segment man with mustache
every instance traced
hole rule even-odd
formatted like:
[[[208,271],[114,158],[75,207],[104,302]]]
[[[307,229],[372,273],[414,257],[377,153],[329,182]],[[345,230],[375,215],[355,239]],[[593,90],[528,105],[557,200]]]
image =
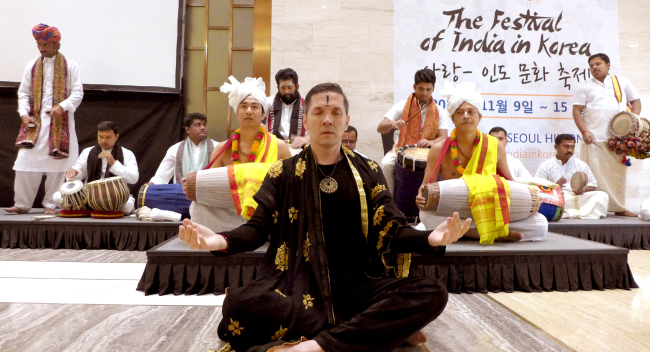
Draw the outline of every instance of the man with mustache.
[[[30,211],[40,185],[42,177],[46,175],[43,204],[46,214],[54,214],[56,206],[53,199],[54,194],[65,180],[65,174],[78,158],[79,150],[75,128],[74,113],[81,103],[84,94],[81,78],[77,64],[63,56],[59,51],[60,47],[61,33],[56,27],[51,27],[45,24],[40,24],[31,29],[41,56],[28,63],[18,92],[18,111],[22,121],[20,132],[15,145],[20,148],[14,166],[15,174],[15,205],[4,210],[10,213],[26,213]]]
[[[267,130],[278,138],[288,143],[292,149],[292,154],[297,154],[302,147],[309,143],[310,138],[308,132],[302,122],[304,113],[304,101],[299,92],[298,74],[292,68],[285,68],[278,71],[275,76],[278,91],[275,97],[268,97],[266,109],[266,122]]]
[[[250,222],[233,230],[217,234],[187,218],[180,227],[179,237],[193,249],[210,250],[218,256],[253,250],[270,240],[266,255],[256,280],[243,287],[230,287],[223,304],[223,317],[218,329],[219,338],[229,343],[221,351],[315,351],[393,351],[404,342],[416,344],[426,341],[426,337],[420,330],[440,314],[447,303],[447,290],[438,280],[427,277],[408,277],[411,251],[423,254],[442,255],[447,245],[455,241],[467,231],[470,221],[461,224],[457,213],[432,232],[416,230],[409,226],[393,201],[378,165],[341,145],[342,136],[349,122],[349,103],[339,84],[325,83],[314,86],[306,96],[304,122],[311,135],[311,144],[294,157],[274,163],[254,198],[258,205]]]
[[[582,134],[584,142],[581,147],[581,157],[592,170],[598,183],[599,189],[609,194],[609,211],[616,212],[614,215],[636,217],[637,215],[629,211],[625,206],[626,176],[627,169],[621,160],[621,156],[609,151],[607,146],[608,138],[612,136],[609,127],[611,119],[618,113],[627,109],[627,104],[632,112],[639,115],[641,111],[641,102],[639,93],[626,77],[609,75],[610,60],[607,55],[601,53],[590,56],[588,61],[592,78],[584,82],[574,95],[573,116],[576,126]]]
[[[541,164],[538,169],[535,176],[541,178],[557,183],[562,187],[564,198],[564,209],[563,218],[598,219],[606,217],[609,198],[607,193],[595,190],[598,185],[597,181],[588,165],[574,156],[575,145],[576,141],[574,136],[569,134],[561,134],[556,136],[554,147],[556,151],[556,157],[548,160]],[[572,189],[570,182],[571,179],[576,172],[581,172],[586,174],[587,178],[587,183],[585,189]]]

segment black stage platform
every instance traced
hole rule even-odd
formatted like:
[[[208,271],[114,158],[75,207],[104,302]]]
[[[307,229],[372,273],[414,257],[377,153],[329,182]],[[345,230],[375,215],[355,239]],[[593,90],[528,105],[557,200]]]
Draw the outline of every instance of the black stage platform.
[[[523,291],[528,292],[593,290],[638,288],[627,263],[628,250],[613,246],[553,233],[549,233],[542,242],[497,243],[493,245],[481,245],[476,241],[461,241],[448,246],[444,257],[426,257],[413,255],[410,275],[435,277],[445,283],[449,292],[458,293]],[[191,250],[176,237],[147,251],[147,264],[137,289],[148,294],[222,294],[227,286],[236,287],[247,284],[256,278],[258,266],[262,264],[266,248],[227,257],[217,257],[206,251]]]
[[[565,219],[555,222],[549,222],[549,231],[598,242],[617,246],[630,249],[641,249],[650,250],[650,221],[644,221],[639,218],[612,216],[606,218],[597,220]]]
[[[0,248],[14,248],[31,249],[42,248],[65,249],[98,249],[135,250],[142,251],[147,250],[177,235],[180,222],[148,222],[139,221],[133,217],[127,217],[119,219],[69,218],[56,217],[52,219],[36,220],[32,217],[44,215],[42,209],[34,209],[28,214],[9,214],[0,210]]]

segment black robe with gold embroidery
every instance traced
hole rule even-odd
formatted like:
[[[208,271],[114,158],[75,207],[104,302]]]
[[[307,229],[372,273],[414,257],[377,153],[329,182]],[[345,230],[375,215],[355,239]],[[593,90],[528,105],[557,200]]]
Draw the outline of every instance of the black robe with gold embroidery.
[[[249,223],[224,234],[229,245],[226,255],[257,249],[270,238],[269,248],[258,279],[246,286],[228,289],[223,308],[223,319],[219,327],[219,338],[229,342],[228,348],[239,351],[264,351],[285,341],[296,341],[302,338],[312,338],[321,331],[332,327],[339,323],[335,318],[322,222],[342,220],[322,218],[318,168],[311,148],[307,147],[304,151],[292,158],[278,161],[272,165],[260,189],[254,198],[259,204]],[[444,254],[445,247],[429,247],[428,233],[411,228],[392,200],[380,168],[375,162],[364,158],[346,148],[342,148],[343,159],[339,162],[348,164],[359,195],[358,200],[361,211],[360,227],[366,243],[365,250],[357,255],[367,257],[364,273],[370,278],[393,277],[408,277],[411,252],[436,255]],[[214,255],[224,255],[221,251]]]

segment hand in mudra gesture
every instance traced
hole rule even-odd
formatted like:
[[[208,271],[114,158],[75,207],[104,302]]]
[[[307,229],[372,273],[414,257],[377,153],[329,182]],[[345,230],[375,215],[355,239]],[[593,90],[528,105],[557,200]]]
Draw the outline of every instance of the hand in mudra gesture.
[[[448,217],[446,221],[437,226],[436,229],[429,234],[428,239],[429,245],[433,247],[446,245],[455,242],[465,234],[469,229],[471,223],[471,219],[467,219],[461,224],[458,212],[454,212],[453,217]]]
[[[183,225],[179,225],[179,238],[191,248],[189,249],[206,250],[215,251],[227,249],[227,243],[224,237],[217,234],[208,228],[202,225],[193,222],[189,219],[183,219]]]

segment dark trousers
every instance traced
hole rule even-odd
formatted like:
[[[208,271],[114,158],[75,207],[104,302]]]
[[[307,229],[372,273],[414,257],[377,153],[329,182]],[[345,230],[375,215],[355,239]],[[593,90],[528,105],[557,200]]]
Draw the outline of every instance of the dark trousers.
[[[446,306],[448,299],[447,289],[435,279],[424,277],[414,277],[412,278],[380,279],[361,282],[335,293],[334,306],[336,317],[344,320],[344,322],[327,331],[323,331],[315,337],[316,342],[327,352],[351,351],[392,351],[404,343],[407,338],[424,327],[440,315]]]

